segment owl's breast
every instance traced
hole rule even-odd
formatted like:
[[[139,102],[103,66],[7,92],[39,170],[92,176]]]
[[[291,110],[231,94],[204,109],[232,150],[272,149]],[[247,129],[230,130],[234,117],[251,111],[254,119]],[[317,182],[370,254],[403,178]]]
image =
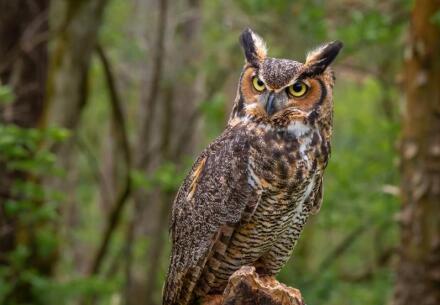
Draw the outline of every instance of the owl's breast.
[[[306,200],[314,189],[323,168],[322,147],[322,137],[312,129],[299,135],[287,132],[274,132],[262,129],[253,129],[249,138],[250,148],[247,169],[248,184],[259,195],[259,199],[253,211],[243,215],[241,223],[234,231],[225,253],[216,257],[220,262],[210,265],[210,269],[216,269],[215,275],[216,279],[209,284],[212,289],[222,291],[229,275],[242,266],[256,264],[260,261],[270,262],[269,272],[275,274],[288,258],[310,212],[310,207],[306,205]]]
[[[251,141],[250,156],[248,166],[248,183],[260,195],[260,199],[253,213],[244,218],[246,224],[240,230],[240,234],[254,246],[252,252],[264,252],[272,246],[275,238],[293,226],[295,217],[301,214],[308,214],[309,208],[303,204],[314,188],[317,176],[321,173],[323,163],[320,159],[320,142],[322,138],[312,131],[308,134],[304,134],[300,137],[277,133],[267,133],[263,135],[257,135]]]
[[[248,166],[249,184],[256,189],[263,189],[272,192],[282,193],[288,196],[296,193],[307,186],[309,181],[317,172],[321,172],[325,167],[327,162],[329,151],[329,144],[320,133],[319,130],[309,127],[301,127],[301,129],[271,130],[264,132],[255,131],[251,136],[251,145],[249,162]]]

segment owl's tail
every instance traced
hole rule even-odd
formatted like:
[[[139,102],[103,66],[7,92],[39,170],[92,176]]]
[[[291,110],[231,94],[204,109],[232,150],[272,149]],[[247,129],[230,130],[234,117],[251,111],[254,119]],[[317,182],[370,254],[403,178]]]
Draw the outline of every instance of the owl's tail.
[[[183,272],[179,272],[176,268],[176,264],[179,260],[176,256],[172,256],[171,261],[164,288],[163,295],[163,305],[187,305],[192,304],[195,296],[194,290],[197,283],[200,278],[203,268],[197,265],[186,268]]]
[[[163,290],[163,297],[162,304],[165,305],[176,305],[177,301],[179,282],[176,275],[174,271],[175,261],[175,257],[171,255],[171,260],[168,271],[165,284]]]
[[[176,256],[172,256],[164,288],[163,295],[163,305],[188,305],[192,297],[192,292],[194,288],[195,284],[193,281],[194,276],[196,278],[200,275],[194,272],[193,268],[188,269],[184,272],[179,272],[176,268],[176,264],[179,260]]]

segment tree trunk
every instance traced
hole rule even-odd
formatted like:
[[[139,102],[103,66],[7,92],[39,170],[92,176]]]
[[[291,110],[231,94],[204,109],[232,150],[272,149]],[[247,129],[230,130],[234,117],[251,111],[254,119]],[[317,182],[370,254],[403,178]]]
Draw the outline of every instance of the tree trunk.
[[[405,74],[406,108],[403,124],[403,136],[401,149],[402,165],[402,196],[403,204],[399,219],[401,232],[399,259],[393,300],[395,305],[440,305],[440,24],[432,16],[440,11],[440,0],[417,0],[414,5],[411,22],[408,45],[405,51]]]
[[[0,125],[13,125],[24,129],[36,127],[43,111],[43,102],[45,95],[45,90],[47,67],[48,14],[49,0],[18,0],[14,1],[0,0],[0,83],[9,86],[15,95],[11,104],[0,105]],[[0,150],[0,267],[6,266],[6,271],[11,265],[11,258],[19,247],[30,252],[21,266],[6,276],[12,285],[11,290],[6,297],[5,302],[17,304],[28,303],[36,304],[31,285],[23,276],[24,271],[33,270],[36,276],[47,277],[51,275],[56,258],[56,249],[52,249],[46,253],[41,251],[41,246],[38,242],[38,233],[34,229],[48,230],[53,233],[53,223],[49,221],[37,221],[33,222],[25,221],[22,212],[20,215],[8,213],[6,205],[14,205],[18,210],[24,201],[30,204],[32,209],[40,209],[45,203],[36,199],[31,195],[13,193],[12,189],[19,183],[28,182],[37,183],[38,178],[31,176],[29,172],[22,170],[12,170],[7,168],[8,159],[4,157]]]
[[[0,121],[4,123],[13,123],[21,127],[35,127],[42,112],[47,69],[47,60],[48,12],[49,0],[38,0],[28,1],[20,0],[16,1],[0,0],[0,82],[11,86],[15,95],[15,99],[11,106],[0,110]]]
[[[98,34],[107,0],[57,0],[51,2],[50,11],[51,47],[46,89],[47,93],[44,112],[41,121],[42,125],[65,128],[71,131],[73,135],[68,140],[61,143],[45,143],[57,155],[56,162],[58,168],[62,169],[66,176],[63,180],[58,177],[47,177],[45,184],[47,188],[55,189],[66,195],[64,199],[61,212],[64,222],[70,225],[68,232],[74,231],[76,222],[70,220],[72,211],[76,211],[75,189],[76,181],[71,169],[76,162],[75,157],[72,153],[76,139],[74,135],[87,100],[88,94],[87,82],[90,62],[97,45]],[[90,251],[78,251],[75,262],[87,261]],[[72,244],[72,249],[79,249],[78,245]],[[84,266],[76,266],[81,270]]]
[[[50,59],[47,92],[45,119],[49,125],[71,129],[75,128],[79,120],[81,112],[86,103],[87,93],[87,78],[91,57],[96,47],[99,28],[101,24],[103,13],[107,0],[57,0],[51,4],[51,31],[56,35],[53,41],[53,48],[50,54]]]

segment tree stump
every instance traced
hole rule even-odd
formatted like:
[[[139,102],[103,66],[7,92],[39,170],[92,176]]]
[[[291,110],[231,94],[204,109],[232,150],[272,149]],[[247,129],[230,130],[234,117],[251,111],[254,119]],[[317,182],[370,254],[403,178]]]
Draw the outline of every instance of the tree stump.
[[[202,305],[305,305],[299,290],[287,286],[279,282],[273,277],[260,277],[256,272],[254,267],[248,266],[244,266],[233,274],[229,279],[227,286],[222,295],[215,295],[207,297],[203,300]]]

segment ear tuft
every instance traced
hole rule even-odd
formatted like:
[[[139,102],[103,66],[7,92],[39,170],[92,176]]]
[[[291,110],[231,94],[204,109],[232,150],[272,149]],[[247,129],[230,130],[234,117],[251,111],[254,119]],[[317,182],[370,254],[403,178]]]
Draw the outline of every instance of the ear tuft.
[[[339,41],[334,41],[317,48],[307,54],[306,62],[305,64],[308,68],[310,74],[319,74],[323,72],[333,61],[336,57],[343,46],[343,43]]]
[[[260,62],[261,62],[266,58],[267,54],[267,49],[264,40],[250,29],[246,28],[241,34],[239,39],[241,44],[244,51],[245,57],[247,62],[255,66],[258,66]]]

